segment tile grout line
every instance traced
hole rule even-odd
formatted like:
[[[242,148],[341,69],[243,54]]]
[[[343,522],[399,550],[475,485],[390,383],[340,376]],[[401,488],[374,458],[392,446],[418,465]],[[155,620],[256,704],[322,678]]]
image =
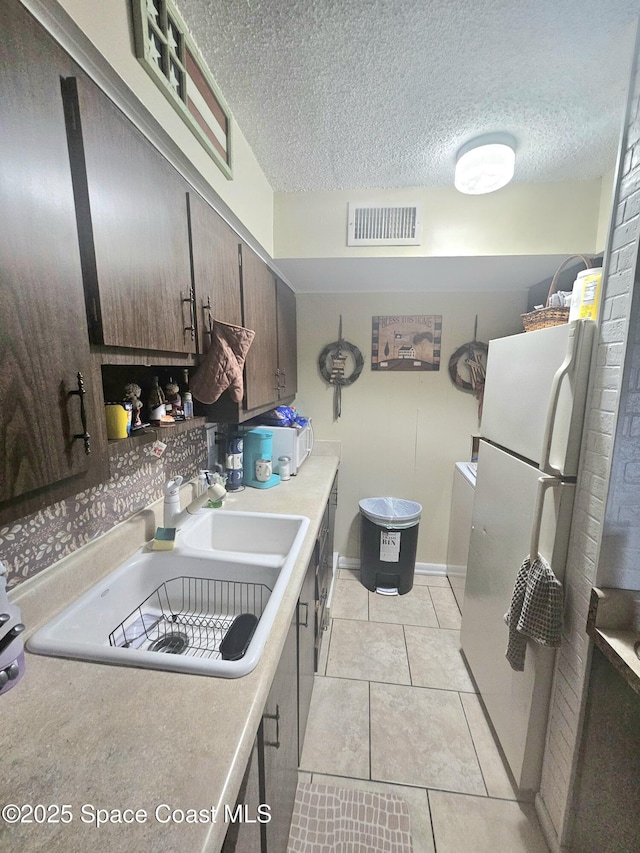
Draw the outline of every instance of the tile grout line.
[[[431,593],[431,590],[427,587],[429,593],[429,597],[435,614],[436,620],[438,624],[437,626],[439,629],[442,628],[438,614],[435,601],[434,600]]]
[[[410,686],[415,686],[413,682],[413,678],[409,654],[408,649],[407,638],[406,634],[405,625],[402,625],[405,649],[405,653],[407,662],[408,672],[409,672]]]
[[[368,685],[369,709],[369,727],[368,740],[369,750],[368,748],[369,756],[369,780],[372,780],[372,719],[371,696],[371,683],[369,680]]]
[[[395,681],[384,681],[377,679],[371,679],[347,675],[322,675],[316,672],[316,677],[325,678],[330,678],[335,680],[361,682],[365,682],[369,684],[387,685],[397,687],[410,687],[416,690],[425,690],[437,692],[451,693],[455,693],[474,696],[478,696],[478,694],[470,690],[456,690],[455,688],[434,686],[430,685],[418,685],[411,683]]]
[[[476,758],[485,789],[485,796],[489,797],[488,789],[482,765],[469,720],[462,699],[460,690],[458,692],[458,697],[462,710]]]
[[[430,796],[430,789],[427,788],[426,791],[427,800],[429,812],[429,819],[431,830],[433,845],[434,849],[434,853],[437,853],[437,846],[438,848],[436,837],[434,825],[433,815],[433,811]]]

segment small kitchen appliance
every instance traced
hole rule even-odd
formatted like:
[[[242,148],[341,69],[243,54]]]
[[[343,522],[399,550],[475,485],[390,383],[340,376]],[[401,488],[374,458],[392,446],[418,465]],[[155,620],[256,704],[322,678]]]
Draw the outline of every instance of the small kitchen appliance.
[[[310,420],[307,425],[300,427],[295,426],[285,427],[257,426],[251,431],[259,431],[271,433],[272,437],[272,459],[277,461],[274,465],[274,471],[280,474],[280,457],[286,456],[290,458],[289,469],[289,475],[296,476],[300,467],[311,453],[313,446],[313,432]]]
[[[244,437],[244,484],[256,488],[269,488],[280,484],[280,475],[272,473],[272,459],[273,433],[269,430],[256,429],[248,432]]]

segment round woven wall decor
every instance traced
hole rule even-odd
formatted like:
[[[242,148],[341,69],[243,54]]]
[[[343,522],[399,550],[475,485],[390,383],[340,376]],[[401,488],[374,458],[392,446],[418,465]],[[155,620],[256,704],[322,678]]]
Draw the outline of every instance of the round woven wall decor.
[[[341,416],[341,391],[343,387],[347,387],[354,383],[361,374],[364,364],[364,359],[358,347],[342,338],[342,317],[340,317],[339,332],[339,339],[329,344],[323,348],[318,358],[318,365],[321,376],[329,384],[334,386],[334,421]],[[353,362],[353,369],[349,375],[345,375],[345,364],[350,356]]]
[[[318,359],[318,365],[322,377],[327,383],[346,387],[354,383],[361,374],[364,364],[364,359],[358,347],[346,341],[340,340],[329,344],[323,348]],[[354,367],[349,377],[344,375],[344,363],[347,358],[342,353],[348,353],[353,357]]]
[[[484,370],[488,348],[487,344],[477,341],[472,341],[461,346],[450,357],[448,366],[449,374],[454,384],[463,391],[471,392],[477,395],[481,392],[484,386]],[[460,371],[461,362],[467,365],[467,371],[469,379],[464,378]]]

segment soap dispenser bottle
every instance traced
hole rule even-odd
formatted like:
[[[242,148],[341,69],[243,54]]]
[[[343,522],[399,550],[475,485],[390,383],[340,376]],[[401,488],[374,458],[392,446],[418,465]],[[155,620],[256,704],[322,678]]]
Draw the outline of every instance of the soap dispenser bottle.
[[[168,528],[175,526],[174,522],[176,517],[180,514],[180,487],[183,481],[182,476],[176,476],[165,483],[163,488],[164,498],[164,508],[163,527]]]

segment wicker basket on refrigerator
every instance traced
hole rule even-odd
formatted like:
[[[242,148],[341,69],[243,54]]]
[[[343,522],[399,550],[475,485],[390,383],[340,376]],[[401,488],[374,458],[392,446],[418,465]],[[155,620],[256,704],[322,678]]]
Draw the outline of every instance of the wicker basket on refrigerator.
[[[551,282],[546,303],[546,306],[521,315],[524,329],[525,332],[560,325],[568,322],[569,314],[570,310],[569,307],[550,307],[551,296],[556,292],[556,286],[559,275],[566,266],[575,259],[580,259],[585,265],[586,269],[590,269],[592,265],[590,260],[581,254],[574,254],[565,259],[560,265],[556,271]]]

